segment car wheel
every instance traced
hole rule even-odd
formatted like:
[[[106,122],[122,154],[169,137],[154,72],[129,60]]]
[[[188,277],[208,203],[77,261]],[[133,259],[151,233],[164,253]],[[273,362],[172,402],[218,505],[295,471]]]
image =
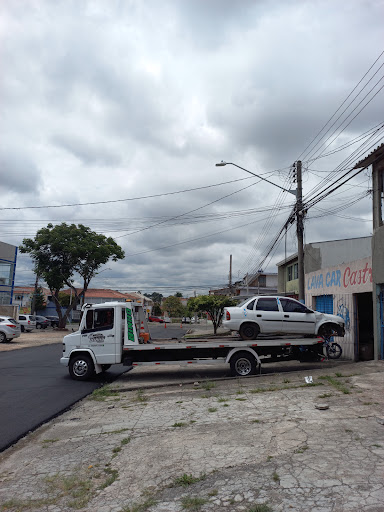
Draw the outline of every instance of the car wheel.
[[[319,336],[326,337],[328,337],[339,334],[338,333],[338,331],[337,327],[331,324],[323,324],[319,329],[318,334],[319,332]]]
[[[240,335],[243,340],[252,340],[256,339],[260,332],[260,329],[258,325],[254,323],[245,323],[241,325],[239,332]]]
[[[251,353],[247,352],[240,352],[234,354],[230,361],[230,366],[232,375],[239,376],[244,376],[251,375],[256,373],[257,365],[256,359]]]
[[[0,332],[0,343],[5,343],[7,341],[6,336],[6,334],[2,332]]]
[[[36,327],[36,329],[41,329],[42,327],[42,325],[41,324],[37,324]]]
[[[25,332],[25,329],[23,325],[21,325],[21,332]]]
[[[69,372],[71,377],[76,380],[86,380],[93,376],[94,372],[94,366],[92,358],[86,354],[81,354],[73,356],[70,360],[69,367]]]

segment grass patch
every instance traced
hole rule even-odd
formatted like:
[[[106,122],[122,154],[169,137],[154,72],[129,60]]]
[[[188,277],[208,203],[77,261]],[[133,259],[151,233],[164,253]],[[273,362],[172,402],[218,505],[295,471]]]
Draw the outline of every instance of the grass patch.
[[[276,471],[274,471],[272,475],[272,478],[274,482],[280,482],[280,478]]]
[[[123,446],[128,444],[131,440],[131,438],[130,437],[126,437],[128,438],[124,438],[121,442],[122,447]]]
[[[331,393],[324,393],[320,395],[318,395],[318,399],[319,397],[320,399],[332,397],[334,395]]]
[[[209,497],[213,497],[218,495],[218,489],[212,489],[208,494]]]
[[[171,426],[176,428],[179,427],[185,427],[188,425],[184,422],[176,422]]]
[[[208,412],[211,413],[218,411],[216,410],[218,409],[214,407],[210,407],[209,409],[208,407]]]
[[[224,402],[223,407],[229,407],[230,405],[226,403],[225,404]]]
[[[112,390],[109,386],[103,386],[99,388],[93,391],[94,392],[90,395],[90,399],[98,401],[105,401],[107,398],[119,396],[119,392],[117,391]]]
[[[14,499],[8,500],[0,504],[0,512],[6,512],[10,511],[15,512],[22,512],[27,510],[36,509],[40,509],[44,506],[52,505],[56,503],[58,498],[44,498],[33,500],[25,500]]]
[[[275,386],[271,386],[267,388],[257,388],[250,390],[250,393],[255,394],[269,392],[284,390],[292,389],[305,388],[312,387],[323,386],[323,383],[319,383],[315,382],[317,383],[304,384],[296,385],[287,385]]]
[[[57,438],[55,439],[46,439],[42,441],[42,444],[45,445],[51,444],[59,441],[59,439]]]
[[[55,501],[64,498],[66,501],[66,505],[74,509],[80,509],[86,506],[93,496],[93,487],[91,479],[82,479],[77,475],[64,476],[59,474],[54,475],[45,479],[48,489],[50,495],[55,495]]]
[[[251,423],[260,423],[260,420],[258,419],[255,419],[251,420]]]
[[[137,392],[136,396],[134,399],[134,401],[144,403],[148,401],[149,400],[148,396],[145,395],[143,391],[144,390],[139,389]]]
[[[350,389],[340,382],[333,377],[331,376],[320,376],[319,379],[324,380],[325,380],[332,386],[339,391],[345,394],[349,394],[351,393]]]
[[[197,477],[195,477],[191,474],[188,474],[184,473],[183,475],[175,479],[173,483],[172,482],[171,487],[179,486],[186,487],[203,480],[206,478],[206,474],[204,473]]]
[[[118,434],[123,433],[130,430],[129,428],[122,428],[122,429],[111,431],[102,432],[102,434]]]
[[[203,505],[210,501],[206,498],[196,497],[184,496],[181,500],[182,509],[195,512],[195,511],[199,511]]]
[[[273,510],[268,504],[264,503],[265,504],[257,504],[251,507],[247,512],[273,512]]]
[[[108,467],[104,469],[104,473],[105,473],[107,477],[105,481],[99,486],[99,489],[104,489],[111,485],[118,477],[118,470],[113,470]]]
[[[200,388],[206,390],[206,391],[210,391],[212,389],[216,387],[216,383],[215,382],[207,381],[201,383]]]
[[[241,390],[238,390],[236,393],[236,394],[241,395],[241,394],[245,394],[245,391]]]
[[[227,398],[218,398],[217,402],[218,401],[220,403],[228,402],[230,400]]]
[[[248,399],[244,398],[235,398],[235,400],[240,401],[245,401]]]
[[[157,503],[155,499],[153,498],[148,498],[145,502],[138,504],[138,503],[127,506],[122,509],[121,508],[121,512],[146,512],[149,508],[153,506]]]

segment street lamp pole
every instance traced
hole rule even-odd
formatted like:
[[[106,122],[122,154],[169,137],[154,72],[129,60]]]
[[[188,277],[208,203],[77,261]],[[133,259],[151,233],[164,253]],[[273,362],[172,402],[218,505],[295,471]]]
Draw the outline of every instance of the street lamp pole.
[[[238,165],[234,163],[222,161],[220,163],[216,163],[216,166],[221,166],[232,165],[239,168],[248,173],[279,188],[296,196],[296,202],[295,209],[297,228],[298,254],[298,270],[299,292],[299,300],[304,303],[305,298],[304,291],[304,261],[303,238],[304,231],[303,216],[302,191],[302,164],[300,160],[295,163],[297,178],[297,190],[289,190]]]
[[[234,163],[222,161],[219,163],[214,164],[217,166],[221,166],[232,165],[237,167],[252,175],[277,187],[286,192],[288,192],[296,196],[296,190],[289,190],[279,185],[274,183],[269,180],[250,171]]]

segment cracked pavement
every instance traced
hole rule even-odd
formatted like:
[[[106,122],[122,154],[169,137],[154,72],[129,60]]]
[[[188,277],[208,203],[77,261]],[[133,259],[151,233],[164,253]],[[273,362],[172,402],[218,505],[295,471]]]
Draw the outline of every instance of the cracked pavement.
[[[355,511],[380,512],[384,510],[384,409],[384,362],[371,362],[332,364],[325,369],[207,382],[203,381],[134,389],[135,373],[125,374],[115,382],[75,405],[72,409],[38,429],[0,455],[0,510],[63,512],[78,510],[101,512],[178,512],[185,510],[251,512],[257,511],[334,512]],[[305,384],[304,375],[312,375],[314,385]],[[329,409],[319,410],[317,405],[327,405]]]

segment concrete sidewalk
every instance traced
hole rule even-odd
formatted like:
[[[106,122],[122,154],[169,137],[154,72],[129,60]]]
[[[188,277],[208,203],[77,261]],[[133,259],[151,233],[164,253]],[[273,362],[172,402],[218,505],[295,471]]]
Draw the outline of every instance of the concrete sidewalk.
[[[142,389],[132,389],[132,383],[149,368],[141,368],[124,375],[110,386],[102,388],[61,416],[34,432],[3,453],[0,459],[0,511],[37,511],[64,512],[76,509],[92,512],[178,512],[191,510],[212,511],[259,512],[263,511],[328,512],[360,511],[377,512],[384,510],[384,399],[383,395],[384,363],[380,362],[340,363],[309,371],[211,381],[198,381],[188,384],[175,379],[174,384],[153,388],[148,374],[142,381]],[[313,378],[313,384],[306,384],[305,375]]]

